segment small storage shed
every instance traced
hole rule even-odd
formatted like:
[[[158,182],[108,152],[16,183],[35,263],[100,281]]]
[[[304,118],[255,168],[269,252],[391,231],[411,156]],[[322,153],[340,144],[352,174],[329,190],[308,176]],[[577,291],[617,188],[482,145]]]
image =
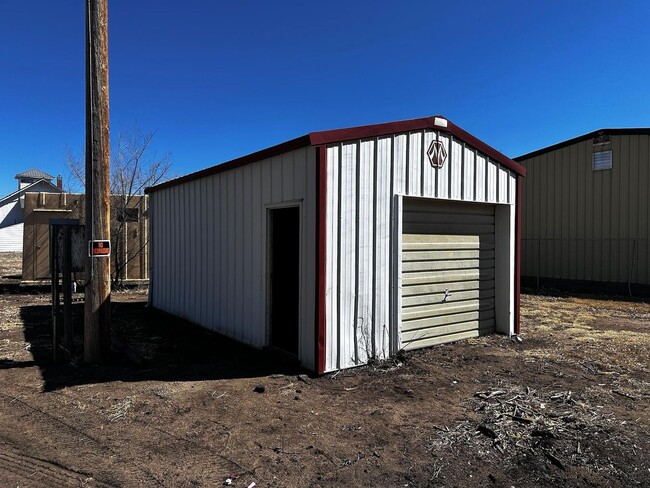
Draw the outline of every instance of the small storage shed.
[[[150,302],[155,307],[257,347],[270,346],[296,356],[303,366],[320,373],[351,367],[387,357],[403,349],[412,349],[493,332],[512,334],[519,331],[519,197],[524,168],[444,118],[439,116],[359,127],[318,132],[149,188],[151,239]]]

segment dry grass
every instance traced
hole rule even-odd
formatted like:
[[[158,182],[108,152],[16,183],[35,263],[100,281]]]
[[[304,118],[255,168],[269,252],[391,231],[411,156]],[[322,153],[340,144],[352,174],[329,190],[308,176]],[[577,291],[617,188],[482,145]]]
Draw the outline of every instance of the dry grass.
[[[0,254],[0,281],[10,279],[18,279],[22,274],[22,252],[4,252]]]
[[[527,356],[533,359],[547,359],[561,355],[563,360],[569,362],[591,362],[593,368],[603,371],[612,371],[639,370],[650,374],[647,362],[638,360],[646,356],[650,348],[650,304],[642,302],[630,302],[602,299],[569,297],[563,298],[527,295],[523,297],[522,308],[522,320],[534,326],[534,334],[546,336],[552,342],[553,348],[537,348],[527,351]],[[524,339],[530,331],[524,331]]]
[[[593,298],[524,296],[522,304],[522,343],[494,334],[408,353],[403,358],[305,380],[293,369],[281,367],[266,368],[264,358],[192,327],[181,319],[155,314],[144,308],[145,294],[138,290],[113,294],[114,324],[124,340],[148,360],[142,367],[120,362],[100,367],[80,365],[52,368],[47,355],[47,295],[0,295],[0,438],[8,447],[81,470],[113,486],[217,486],[236,473],[236,486],[326,486],[609,486],[646,486],[650,467],[650,304]],[[33,471],[31,464],[9,481],[26,486]],[[263,395],[253,391],[258,383],[266,386]],[[11,474],[0,464],[0,480]],[[35,340],[32,350],[27,350],[26,336]],[[36,355],[41,340],[41,359]]]

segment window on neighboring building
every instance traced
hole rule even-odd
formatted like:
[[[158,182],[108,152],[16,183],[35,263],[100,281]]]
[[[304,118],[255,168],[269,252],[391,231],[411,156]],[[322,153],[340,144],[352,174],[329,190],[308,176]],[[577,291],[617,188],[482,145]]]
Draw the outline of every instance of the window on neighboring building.
[[[601,134],[594,138],[592,148],[593,148],[592,161],[592,167],[593,171],[607,170],[612,169],[612,153],[610,136]]]

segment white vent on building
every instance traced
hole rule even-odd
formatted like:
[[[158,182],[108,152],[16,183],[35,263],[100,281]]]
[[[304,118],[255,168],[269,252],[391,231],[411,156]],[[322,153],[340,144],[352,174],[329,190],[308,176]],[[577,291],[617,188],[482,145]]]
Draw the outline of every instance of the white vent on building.
[[[594,152],[592,158],[592,169],[595,171],[612,169],[612,150],[608,150],[610,151]]]
[[[448,127],[448,122],[446,119],[439,117],[435,117],[434,120],[434,125],[441,127]]]

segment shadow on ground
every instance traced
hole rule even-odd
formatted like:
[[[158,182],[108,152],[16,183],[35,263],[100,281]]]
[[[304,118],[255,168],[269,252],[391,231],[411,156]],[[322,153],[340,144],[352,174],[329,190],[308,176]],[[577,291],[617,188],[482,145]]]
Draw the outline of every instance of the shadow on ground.
[[[271,351],[255,349],[160,311],[145,308],[145,302],[118,302],[112,304],[112,324],[113,336],[123,347],[114,348],[110,359],[106,365],[86,365],[82,363],[83,337],[83,303],[75,303],[73,313],[75,324],[75,345],[74,358],[71,364],[53,363],[52,358],[51,319],[51,309],[49,305],[27,305],[21,307],[20,313],[24,326],[25,341],[30,344],[33,361],[21,362],[6,361],[0,364],[0,369],[4,369],[37,365],[40,369],[44,383],[43,391],[49,391],[75,385],[117,381],[129,382],[151,380],[176,381],[211,380],[267,376],[271,374],[297,374],[302,372],[296,360]]]

